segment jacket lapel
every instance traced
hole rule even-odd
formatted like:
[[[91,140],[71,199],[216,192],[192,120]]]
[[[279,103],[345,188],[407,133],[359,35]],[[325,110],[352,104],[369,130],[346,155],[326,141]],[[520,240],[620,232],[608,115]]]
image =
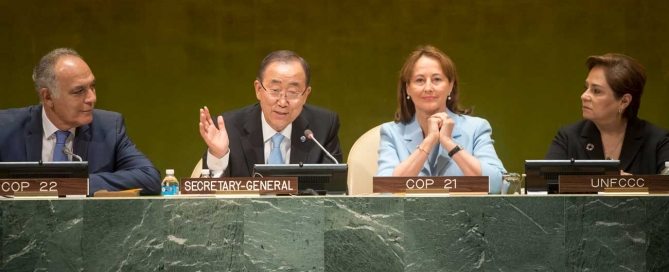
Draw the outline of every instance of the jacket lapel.
[[[42,157],[42,139],[43,135],[42,118],[42,105],[31,107],[30,114],[30,118],[29,122],[24,131],[24,134],[26,138],[26,157],[28,161],[41,161]]]
[[[602,146],[601,137],[599,131],[596,127],[593,122],[587,120],[581,132],[580,147],[578,148],[583,148],[583,151],[586,155],[587,159],[604,159],[603,144]]]
[[[404,127],[403,136],[405,143],[406,148],[409,154],[415,151],[423,139],[422,131],[419,124],[414,117],[414,119]],[[427,150],[429,152],[431,151]]]
[[[313,145],[313,143],[306,141],[306,138],[302,137],[304,135],[304,131],[309,128],[309,124],[307,120],[301,114],[292,122],[290,159],[289,163],[293,164],[302,162],[303,163],[309,163],[308,158],[308,154]]]
[[[412,154],[418,147],[423,140],[424,139],[421,127],[414,116],[411,122],[405,125],[403,133],[403,137],[408,154]],[[429,154],[421,172],[427,175],[432,175],[430,169],[432,169],[429,163],[431,155],[432,150],[426,150]]]
[[[444,150],[439,143],[438,153],[439,152],[436,162],[435,168],[438,175],[442,175],[445,174],[446,169],[452,160],[448,155],[448,150]],[[449,110],[447,110],[447,113],[452,120],[454,120],[455,124],[452,133],[452,137],[455,142],[462,145],[466,145],[466,143],[462,143],[460,139],[462,134],[461,123],[462,116],[457,115]]]
[[[245,119],[243,130],[242,140],[241,140],[243,152],[249,172],[249,173],[253,173],[253,168],[254,164],[261,164],[265,163],[263,153],[264,147],[262,131],[260,106],[256,106],[253,112]]]
[[[621,164],[621,169],[628,169],[641,149],[641,145],[643,144],[643,133],[645,124],[635,117],[634,119],[629,120],[626,130],[624,141],[621,148],[620,160]]]
[[[91,133],[90,124],[76,128],[75,138],[73,145],[73,153],[81,156],[83,161],[88,161],[88,146],[91,141],[92,137]]]

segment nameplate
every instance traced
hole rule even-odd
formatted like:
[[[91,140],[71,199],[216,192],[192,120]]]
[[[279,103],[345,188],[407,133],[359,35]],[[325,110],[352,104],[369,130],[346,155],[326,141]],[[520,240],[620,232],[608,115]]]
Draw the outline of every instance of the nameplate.
[[[650,193],[664,194],[669,193],[669,176],[663,175],[602,175],[592,176],[570,175],[563,175],[559,177],[559,193],[592,193],[607,192],[613,190],[641,191],[646,190]]]
[[[17,194],[22,195],[30,195],[31,192],[45,192],[56,193],[60,196],[71,195],[88,195],[88,178],[24,178],[22,179],[0,179],[0,195],[8,196]]]
[[[298,184],[297,177],[265,177],[261,178],[245,177],[224,177],[220,178],[181,178],[180,190],[181,194],[216,194],[220,192],[233,192],[237,191],[241,193],[252,191],[261,194],[296,194],[298,191]]]
[[[373,177],[373,193],[400,193],[413,192],[416,190],[431,190],[452,193],[473,193],[477,194],[484,193],[488,194],[489,188],[489,178],[486,176],[436,176],[432,177]]]

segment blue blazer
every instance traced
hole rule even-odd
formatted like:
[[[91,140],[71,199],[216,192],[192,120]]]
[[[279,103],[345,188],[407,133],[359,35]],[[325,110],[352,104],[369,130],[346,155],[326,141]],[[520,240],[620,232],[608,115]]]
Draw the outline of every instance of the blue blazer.
[[[93,122],[77,128],[73,145],[73,152],[82,157],[83,161],[88,161],[89,173],[89,195],[101,189],[113,191],[135,188],[142,188],[142,194],[159,194],[161,190],[160,183],[160,174],[148,159],[139,151],[126,134],[123,118],[119,113],[95,109],[93,115]],[[42,120],[42,105],[36,105],[28,107],[4,110],[0,110],[0,157],[0,161],[40,161],[42,154],[42,139],[43,135]]]
[[[489,193],[499,193],[501,189],[502,175],[506,172],[501,161],[496,154],[491,136],[492,130],[490,125],[485,119],[463,115],[459,115],[447,110],[447,114],[456,122],[452,134],[452,139],[480,161],[483,176],[489,176],[490,182]],[[382,125],[379,151],[378,168],[377,176],[391,176],[394,169],[397,165],[410,156],[417,148],[424,138],[419,124],[414,117],[408,124],[389,122]],[[430,159],[436,154],[436,161],[427,160],[419,174],[421,176],[463,176],[462,172],[455,162],[448,155],[448,151],[440,146],[431,151]]]

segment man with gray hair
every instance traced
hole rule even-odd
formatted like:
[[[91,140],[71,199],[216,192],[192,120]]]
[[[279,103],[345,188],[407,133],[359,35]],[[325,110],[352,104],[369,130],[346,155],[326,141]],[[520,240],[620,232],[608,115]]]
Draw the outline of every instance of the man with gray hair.
[[[143,194],[160,194],[160,174],[149,160],[139,151],[126,134],[123,118],[119,113],[94,109],[96,100],[95,77],[87,64],[76,51],[66,48],[58,48],[43,56],[33,71],[33,79],[37,93],[40,99],[40,104],[22,108],[0,110],[0,161],[70,161],[72,153],[80,156],[84,161],[88,161],[89,173],[89,195],[101,190],[115,191],[140,188]]]

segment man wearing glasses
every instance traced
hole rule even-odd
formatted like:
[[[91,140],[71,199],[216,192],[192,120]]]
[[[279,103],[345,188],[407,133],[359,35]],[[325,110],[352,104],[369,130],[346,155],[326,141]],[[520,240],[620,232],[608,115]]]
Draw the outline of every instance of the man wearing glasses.
[[[212,170],[214,176],[252,176],[254,164],[264,164],[333,163],[315,143],[305,137],[305,130],[311,130],[315,138],[338,160],[343,160],[338,137],[339,121],[337,114],[325,109],[305,104],[311,91],[309,65],[304,59],[292,51],[282,50],[270,53],[263,59],[254,82],[255,95],[259,103],[221,114],[214,122],[207,107],[200,109],[199,132],[209,148],[203,158],[203,167]]]

